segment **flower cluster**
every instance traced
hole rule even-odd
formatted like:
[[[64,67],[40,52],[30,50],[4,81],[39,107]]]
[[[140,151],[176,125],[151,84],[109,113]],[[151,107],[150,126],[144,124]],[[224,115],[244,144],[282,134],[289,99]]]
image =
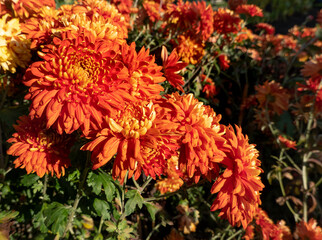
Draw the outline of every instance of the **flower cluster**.
[[[180,73],[187,65],[199,63],[205,54],[206,43],[214,42],[221,34],[229,42],[230,35],[242,29],[243,21],[238,14],[247,12],[250,16],[260,16],[260,11],[250,5],[242,5],[236,11],[220,8],[215,12],[205,1],[191,3],[180,0],[176,3],[166,2],[143,1],[138,17],[134,22],[130,14],[138,10],[132,7],[132,1],[121,1],[85,0],[62,6],[56,9],[53,1],[38,2],[30,0],[12,6],[14,13],[3,15],[1,25],[6,31],[5,40],[6,44],[18,41],[13,48],[2,48],[8,58],[1,62],[2,69],[12,71],[18,66],[26,68],[22,82],[29,89],[24,99],[30,102],[29,116],[21,117],[12,138],[7,141],[13,144],[6,153],[18,157],[14,162],[16,167],[26,168],[27,173],[34,172],[41,177],[49,173],[60,178],[71,165],[68,154],[75,140],[83,143],[80,150],[91,152],[91,163],[94,170],[111,164],[113,178],[123,183],[127,177],[137,180],[142,173],[158,181],[157,188],[163,193],[177,190],[185,183],[197,183],[203,178],[214,182],[211,192],[217,196],[210,210],[221,210],[220,216],[229,220],[231,224],[246,227],[251,221],[260,203],[260,193],[264,187],[260,178],[261,171],[258,151],[239,127],[226,126],[221,123],[221,115],[216,113],[211,107],[198,100],[192,93],[184,93],[185,81]],[[170,55],[166,47],[162,48],[160,57],[152,54],[144,47],[138,49],[136,43],[128,40],[129,32],[136,21],[138,27],[146,21],[150,24],[163,21],[161,33],[168,38],[177,34],[177,41],[169,41],[169,47],[173,48]],[[230,63],[229,56],[219,47],[210,53],[223,71],[229,69]],[[210,96],[218,93],[210,78],[204,91]],[[168,91],[164,87],[170,85],[183,93]],[[29,64],[32,52],[37,60]],[[259,96],[259,103],[270,102]],[[278,110],[284,104],[278,101],[276,105]],[[200,79],[206,79],[204,74],[200,74]],[[18,15],[21,22],[12,17]],[[27,40],[23,46],[22,39]]]

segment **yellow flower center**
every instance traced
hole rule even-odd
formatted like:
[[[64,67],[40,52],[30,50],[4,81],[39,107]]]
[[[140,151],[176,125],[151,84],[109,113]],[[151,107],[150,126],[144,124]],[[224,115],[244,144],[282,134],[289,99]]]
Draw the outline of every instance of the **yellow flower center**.
[[[152,102],[148,103],[150,104],[144,105],[128,105],[124,110],[119,112],[115,119],[109,118],[108,121],[110,127],[113,132],[121,133],[126,138],[138,138],[143,135],[145,135],[147,131],[151,128],[156,115]]]

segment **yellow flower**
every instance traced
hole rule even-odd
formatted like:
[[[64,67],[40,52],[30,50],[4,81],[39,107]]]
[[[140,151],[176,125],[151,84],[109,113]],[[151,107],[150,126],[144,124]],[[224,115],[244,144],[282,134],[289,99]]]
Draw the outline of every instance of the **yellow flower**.
[[[16,73],[16,67],[18,66],[26,68],[31,58],[31,55],[29,47],[30,45],[29,41],[24,37],[26,36],[19,34],[21,33],[18,19],[14,18],[8,21],[7,20],[10,15],[6,14],[0,20],[0,68],[4,71],[9,71],[12,73]]]

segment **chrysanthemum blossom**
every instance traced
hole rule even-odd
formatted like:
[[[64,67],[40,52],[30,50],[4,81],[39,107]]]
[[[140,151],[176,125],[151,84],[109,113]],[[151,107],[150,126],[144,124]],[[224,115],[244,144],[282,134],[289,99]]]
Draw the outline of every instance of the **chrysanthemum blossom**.
[[[240,14],[244,14],[252,17],[256,16],[261,17],[263,17],[263,14],[262,9],[255,5],[251,4],[242,4],[244,5],[239,5],[235,10],[236,13]]]
[[[11,1],[3,1],[6,3],[1,3],[1,7],[7,8],[8,14],[12,11],[11,15],[19,18],[23,20],[30,18],[32,15],[37,13],[39,9],[45,6],[55,8],[56,6],[55,0],[13,0]],[[9,9],[8,7],[9,4]]]
[[[162,66],[158,66],[155,62],[155,57],[149,54],[149,49],[146,50],[144,47],[138,52],[136,52],[136,46],[134,42],[130,45],[124,44],[123,43],[121,51],[121,61],[127,69],[128,76],[128,80],[131,85],[130,94],[134,97],[139,100],[151,100],[156,98],[160,98],[160,92],[164,90],[160,84],[166,80],[163,75],[162,71]]]
[[[178,190],[182,186],[184,182],[181,177],[184,174],[179,170],[178,165],[178,156],[172,156],[171,158],[167,160],[167,166],[165,172],[166,178],[158,180],[156,186],[156,187],[160,192],[162,194],[169,192],[174,192]]]
[[[192,38],[193,37],[181,35],[177,38],[179,44],[175,44],[178,55],[182,60],[184,62],[190,64],[195,64],[199,62],[201,60],[205,53],[204,46],[204,42],[200,40]]]
[[[295,234],[296,235],[302,240],[310,239],[311,240],[318,240],[322,239],[322,228],[319,226],[318,225],[317,221],[313,218],[311,218],[308,222],[302,221],[296,225],[296,229]]]
[[[280,115],[281,114],[288,109],[289,105],[290,94],[288,93],[287,89],[284,89],[280,84],[280,83],[273,81],[265,81],[263,85],[261,85],[255,86],[255,90],[257,91],[256,96],[257,99],[259,103],[259,107],[264,110],[267,109],[267,111],[272,111]]]
[[[69,133],[81,128],[86,136],[88,132],[91,124],[98,124],[102,122],[103,116],[108,115],[113,113],[114,109],[120,109],[124,100],[132,99],[128,93],[131,86],[128,82],[128,73],[124,66],[120,61],[115,59],[120,50],[120,46],[103,40],[97,39],[90,33],[85,31],[80,33],[75,39],[69,32],[64,33],[61,40],[57,38],[54,39],[54,44],[44,49],[45,53],[40,54],[43,60],[32,64],[27,71],[24,77],[24,84],[31,88],[25,98],[32,101],[30,108],[30,116],[39,118],[45,116],[47,120],[47,128],[53,126],[60,134],[64,132]]]
[[[258,152],[253,144],[249,144],[248,136],[242,134],[242,129],[236,126],[236,134],[232,126],[226,127],[226,132],[224,136],[229,146],[225,150],[226,155],[221,163],[226,167],[225,171],[218,178],[213,185],[211,191],[213,194],[218,193],[216,198],[211,208],[211,211],[221,210],[219,216],[228,220],[231,225],[243,226],[245,229],[252,220],[256,212],[258,205],[261,204],[260,195],[260,191],[264,188],[259,175],[263,171],[259,168],[260,162],[258,159]]]
[[[322,76],[322,55],[316,55],[315,58],[309,61],[308,61],[304,64],[304,68],[301,71],[302,75],[306,77],[311,77]]]
[[[291,148],[295,150],[296,150],[296,145],[297,145],[295,141],[292,141],[280,135],[278,138],[279,141],[287,148]]]
[[[198,38],[199,40],[206,41],[210,37],[214,30],[213,27],[213,11],[211,5],[207,6],[205,1],[193,2],[192,3],[188,1],[184,2],[181,0],[179,0],[177,4],[168,4],[166,12],[164,18],[166,22],[166,28],[185,35],[195,39]]]
[[[241,25],[243,22],[243,20],[231,10],[224,8],[219,8],[218,10],[214,12],[214,31],[218,33],[219,34],[224,34],[224,35],[232,33],[236,34],[237,33],[241,30]]]
[[[11,17],[7,14],[2,16],[0,20],[0,70],[7,71],[14,73],[16,72],[16,68],[19,66],[26,69],[31,58],[30,47],[30,42],[26,39],[25,35],[21,34],[20,26],[19,23],[19,19],[15,18],[9,20],[7,19]]]
[[[108,163],[115,154],[117,154],[113,166],[113,177],[123,182],[127,171],[129,172],[128,176],[129,178],[134,174],[135,178],[139,177],[142,170],[148,175],[154,177],[161,175],[164,171],[165,165],[165,158],[169,157],[174,154],[175,148],[171,153],[171,142],[161,138],[162,126],[155,124],[157,114],[153,102],[139,102],[137,103],[129,103],[124,109],[119,111],[113,118],[106,117],[100,129],[91,131],[89,137],[92,141],[83,146],[81,149],[84,150],[92,151],[92,155],[93,169],[96,169]]]
[[[182,84],[183,86],[184,82],[183,77],[177,74],[189,64],[179,61],[180,57],[178,55],[175,48],[168,57],[168,55],[167,48],[163,46],[162,48],[161,57],[163,61],[163,71],[166,78],[169,83],[174,87],[181,91],[183,91]]]
[[[218,170],[219,172],[218,162],[222,161],[225,154],[221,149],[225,142],[223,137],[224,131],[222,126],[219,122],[221,118],[221,115],[216,115],[212,108],[204,105],[196,99],[190,94],[181,96],[177,93],[167,96],[167,100],[160,105],[165,108],[164,110],[168,116],[169,121],[178,126],[175,131],[176,134],[181,136],[179,144],[180,146],[179,165],[179,169],[185,171],[188,177],[193,179],[197,183],[202,175],[206,177],[213,173],[212,177]]]
[[[275,31],[275,29],[272,25],[265,23],[260,23],[256,24],[257,31],[258,30],[264,30],[266,34],[273,35],[274,35]]]
[[[14,161],[15,167],[25,168],[28,174],[34,172],[40,177],[42,177],[46,174],[56,175],[59,179],[60,176],[65,174],[65,168],[70,167],[70,161],[68,156],[70,151],[70,148],[73,142],[73,138],[65,134],[60,135],[55,131],[51,129],[46,129],[43,119],[36,119],[32,120],[27,116],[21,116],[18,121],[18,125],[13,125],[16,131],[8,141],[10,143],[14,144],[8,149],[7,154],[19,157]]]

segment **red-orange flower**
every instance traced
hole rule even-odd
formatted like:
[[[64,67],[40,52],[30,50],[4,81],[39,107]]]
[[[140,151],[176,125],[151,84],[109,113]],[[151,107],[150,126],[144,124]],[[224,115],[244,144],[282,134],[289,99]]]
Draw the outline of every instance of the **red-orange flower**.
[[[236,126],[236,134],[232,126],[226,127],[226,133],[224,136],[229,146],[224,150],[226,155],[221,163],[226,167],[224,174],[220,175],[212,187],[211,192],[218,194],[211,208],[212,211],[221,209],[219,216],[229,220],[230,224],[240,226],[241,223],[245,229],[252,220],[256,212],[258,205],[261,204],[260,193],[264,186],[261,181],[259,174],[263,171],[259,168],[260,162],[258,159],[258,152],[255,148],[255,145],[249,143],[248,137],[243,135],[240,128]]]
[[[265,23],[260,23],[256,24],[257,31],[258,30],[264,30],[266,34],[273,35],[275,33],[275,29],[272,25]]]
[[[162,68],[155,63],[155,57],[149,54],[149,49],[145,50],[144,46],[137,54],[134,41],[130,46],[123,43],[121,51],[122,52],[121,61],[127,69],[129,77],[129,81],[131,85],[130,94],[134,97],[140,100],[150,100],[160,97],[160,92],[163,91],[163,87],[159,84],[167,80],[163,77]]]
[[[174,192],[178,190],[182,186],[184,182],[181,178],[183,174],[182,173],[179,169],[178,166],[178,157],[176,156],[172,156],[171,158],[167,160],[167,166],[164,172],[166,176],[166,178],[157,181],[156,187],[160,192],[162,194],[169,192]]]
[[[120,52],[120,47],[116,44],[97,39],[91,34],[87,32],[79,33],[76,39],[67,32],[62,36],[62,40],[55,38],[54,44],[45,49],[46,54],[41,54],[43,61],[33,63],[27,71],[24,78],[24,84],[30,87],[29,92],[25,98],[32,100],[30,111],[31,118],[46,116],[47,122],[47,128],[54,126],[60,134],[64,132],[69,133],[73,132],[81,127],[86,136],[92,123],[101,123],[104,115],[112,114],[114,108],[118,109],[122,107],[123,99],[132,99],[129,93],[131,85],[128,81],[128,71],[120,61],[116,59],[117,53]]]
[[[307,222],[302,221],[296,225],[296,229],[295,234],[296,235],[298,236],[300,240],[304,240],[308,239],[313,240],[318,240],[322,239],[322,228],[319,226],[318,225],[316,220],[312,218]]]
[[[5,0],[5,3],[1,4],[1,8],[5,8],[8,9],[7,11],[8,12],[13,11],[12,17],[13,16],[18,17],[23,20],[30,18],[33,14],[37,13],[40,8],[44,6],[55,8],[56,6],[55,0],[41,0],[43,1],[35,0],[19,0],[7,1]],[[9,9],[7,6],[10,5]]]
[[[210,36],[213,32],[213,11],[210,4],[207,6],[205,1],[197,2],[190,3],[189,1],[184,2],[181,0],[179,0],[177,4],[168,4],[166,12],[164,18],[167,23],[166,25],[168,29],[172,29],[174,32],[178,32],[183,34],[192,38],[197,38],[201,40],[206,41]]]
[[[322,68],[322,55],[316,55],[314,59],[311,60],[306,62],[303,69],[301,71],[302,75],[306,77],[312,77],[321,76]]]
[[[160,106],[164,108],[164,111],[172,125],[176,125],[178,126],[175,130],[175,135],[179,135],[180,139],[179,143],[180,147],[179,152],[179,169],[185,172],[189,178],[193,178],[195,182],[198,182],[201,176],[214,176],[219,171],[218,164],[223,158],[224,154],[221,149],[225,142],[224,138],[222,136],[224,133],[222,125],[218,123],[221,119],[221,115],[217,115],[210,106],[205,106],[190,94],[181,96],[177,93],[167,96],[168,99],[163,101]]]
[[[129,178],[134,174],[137,179],[140,175],[142,170],[148,175],[154,177],[159,176],[164,172],[166,164],[165,160],[176,152],[177,145],[167,140],[167,137],[162,138],[162,132],[164,128],[169,129],[174,128],[169,123],[163,124],[161,117],[156,120],[157,115],[153,102],[139,102],[137,103],[129,103],[113,117],[106,117],[100,128],[91,130],[89,137],[92,141],[83,146],[81,149],[92,151],[92,155],[93,169],[96,169],[106,164],[117,153],[113,168],[113,177],[119,179],[122,183],[128,170],[129,172],[128,176]]]
[[[284,111],[288,109],[289,105],[290,94],[288,93],[287,89],[284,89],[278,82],[272,81],[271,82],[267,81],[262,85],[255,86],[256,92],[257,90],[256,97],[260,105],[259,106],[260,108],[265,110],[266,109],[278,114],[282,114],[283,112]]]
[[[214,12],[214,31],[215,31],[220,34],[238,33],[240,31],[243,20],[231,10],[223,8],[219,8],[218,10]]]
[[[187,66],[189,64],[179,61],[180,57],[178,55],[175,48],[168,57],[168,55],[167,48],[163,46],[162,48],[161,57],[163,61],[163,71],[166,78],[169,83],[174,87],[181,91],[183,91],[182,85],[184,84],[184,80],[182,76],[178,74],[181,70]]]
[[[218,60],[219,65],[222,70],[227,70],[229,67],[230,61],[227,56],[226,54],[220,54],[218,57],[219,62]]]
[[[248,15],[252,17],[256,16],[263,17],[263,14],[262,9],[255,5],[251,4],[242,4],[244,5],[240,5],[236,8],[235,12],[239,14],[243,14]]]
[[[19,157],[14,161],[15,167],[25,168],[28,174],[34,172],[40,177],[42,177],[46,174],[56,175],[58,178],[65,173],[65,168],[70,167],[70,161],[68,157],[72,141],[71,137],[65,134],[61,135],[57,134],[53,129],[45,129],[45,122],[41,119],[36,119],[32,120],[26,116],[21,116],[18,121],[18,125],[14,125],[14,127],[17,132],[12,135],[13,137],[8,140],[9,143],[13,143],[13,145],[8,149],[7,154]]]
[[[178,55],[182,60],[184,62],[189,64],[195,64],[201,60],[205,52],[204,48],[204,44],[201,40],[194,39],[189,36],[187,37],[183,35],[180,35],[177,39],[179,44],[175,44]]]
[[[215,84],[212,79],[203,74],[201,76],[202,83],[203,81],[205,84],[202,91],[203,92],[205,93],[207,98],[212,98],[212,99],[218,94],[219,90],[220,89],[216,88]]]
[[[281,143],[287,148],[291,148],[296,150],[296,142],[294,141],[289,140],[284,137],[280,135],[278,138]]]

